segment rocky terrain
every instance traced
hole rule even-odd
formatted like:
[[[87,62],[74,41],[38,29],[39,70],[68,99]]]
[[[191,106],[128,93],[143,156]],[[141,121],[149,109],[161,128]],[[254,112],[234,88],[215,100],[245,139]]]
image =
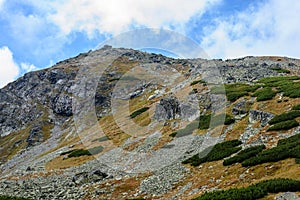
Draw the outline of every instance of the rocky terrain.
[[[246,166],[241,162],[226,166],[223,161],[248,148],[264,145],[267,151],[278,146],[278,141],[300,134],[300,85],[300,60],[282,57],[248,57],[230,60],[175,59],[156,54],[147,53],[131,49],[115,48],[105,46],[98,50],[88,52],[58,63],[51,68],[28,73],[0,90],[0,195],[15,196],[34,199],[132,199],[136,198],[153,199],[193,199],[205,193],[223,189],[247,187],[258,182],[275,178],[287,178],[300,181],[299,154],[286,155],[275,161]],[[198,165],[185,161],[195,155],[201,158],[207,158],[214,149],[214,145],[233,140],[239,140],[238,150],[218,159],[204,160]],[[298,199],[300,190],[269,193],[264,199]]]

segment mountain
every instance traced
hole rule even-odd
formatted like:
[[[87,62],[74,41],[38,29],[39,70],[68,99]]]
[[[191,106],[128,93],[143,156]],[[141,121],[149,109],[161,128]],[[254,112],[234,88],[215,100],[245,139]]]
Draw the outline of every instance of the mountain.
[[[229,193],[232,199],[253,199],[262,198],[269,199],[296,198],[300,193],[300,105],[300,60],[286,57],[247,57],[229,60],[211,59],[175,59],[156,54],[127,49],[104,46],[103,48],[85,53],[58,63],[50,68],[28,73],[0,90],[0,195],[13,196],[36,199],[188,199],[196,198],[203,199],[227,199]]]

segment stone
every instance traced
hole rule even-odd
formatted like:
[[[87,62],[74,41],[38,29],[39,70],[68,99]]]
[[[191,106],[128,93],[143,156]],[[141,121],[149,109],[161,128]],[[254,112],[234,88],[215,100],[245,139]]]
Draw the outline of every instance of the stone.
[[[290,192],[286,192],[284,193],[283,193],[276,195],[274,199],[277,200],[300,200],[300,198],[296,193]]]
[[[266,126],[269,121],[274,117],[274,115],[268,112],[266,112],[258,110],[250,110],[249,118],[249,122],[252,123],[260,122],[262,127]]]

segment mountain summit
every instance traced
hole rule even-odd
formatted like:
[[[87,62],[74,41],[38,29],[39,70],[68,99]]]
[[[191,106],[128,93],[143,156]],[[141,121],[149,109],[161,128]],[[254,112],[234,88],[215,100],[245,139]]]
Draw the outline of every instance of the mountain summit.
[[[56,64],[50,68],[28,73],[0,90],[0,195],[38,199],[193,199],[225,199],[230,195],[231,199],[253,199],[262,198],[271,199],[296,198],[300,193],[300,125],[300,60],[283,57],[248,57],[230,60],[182,59],[174,59],[158,54],[148,53],[135,50],[106,46],[101,49],[84,53]]]

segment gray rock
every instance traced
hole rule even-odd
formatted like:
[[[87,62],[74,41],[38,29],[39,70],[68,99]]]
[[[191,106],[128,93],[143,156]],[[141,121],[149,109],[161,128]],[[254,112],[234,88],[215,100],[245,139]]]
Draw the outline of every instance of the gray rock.
[[[249,122],[251,123],[260,122],[262,127],[266,126],[267,124],[274,116],[273,114],[267,112],[256,110],[250,110],[249,118]]]
[[[277,200],[300,200],[299,196],[297,194],[290,192],[285,192],[287,193],[283,193],[276,195],[274,199]]]

